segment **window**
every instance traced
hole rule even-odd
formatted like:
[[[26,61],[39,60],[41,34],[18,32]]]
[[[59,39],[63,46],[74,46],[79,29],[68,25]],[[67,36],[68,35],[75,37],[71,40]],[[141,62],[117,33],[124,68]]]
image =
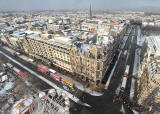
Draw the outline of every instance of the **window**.
[[[100,59],[101,58],[101,54],[98,54],[97,59]]]

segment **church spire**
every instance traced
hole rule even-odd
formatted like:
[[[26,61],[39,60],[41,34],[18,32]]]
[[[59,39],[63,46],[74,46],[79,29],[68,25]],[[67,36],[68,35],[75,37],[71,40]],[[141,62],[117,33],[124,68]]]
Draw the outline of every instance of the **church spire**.
[[[90,3],[89,15],[90,20],[92,17],[92,10],[91,5]]]

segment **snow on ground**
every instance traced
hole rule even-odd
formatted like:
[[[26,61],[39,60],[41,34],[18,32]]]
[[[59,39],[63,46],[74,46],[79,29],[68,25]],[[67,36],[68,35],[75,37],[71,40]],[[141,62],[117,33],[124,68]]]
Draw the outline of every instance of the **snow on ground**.
[[[6,91],[5,90],[1,88],[0,92],[0,96],[6,93]]]
[[[5,87],[4,85],[4,90],[7,90],[5,91],[12,89],[14,87],[14,83],[12,82],[6,82]]]
[[[121,50],[118,56],[118,58],[114,66],[108,79],[106,83],[105,88],[107,90],[109,85],[114,72],[117,65],[120,57],[122,53],[122,50]],[[128,36],[124,36],[123,45],[122,43],[121,49],[125,49],[124,48],[128,39]],[[129,53],[128,51],[127,59],[128,59]],[[131,47],[130,46],[130,48],[131,48]]]
[[[90,94],[94,96],[101,96],[102,94],[98,92],[94,91],[93,91],[89,88],[85,88],[83,85],[76,81],[64,75],[60,75],[64,78],[65,78],[70,81],[74,83],[77,88]]]
[[[135,54],[134,63],[133,72],[133,76],[137,74],[138,66],[137,67],[138,63],[137,65],[138,61],[138,50],[136,48]]]
[[[6,82],[3,88],[1,88],[0,93],[0,95],[7,94],[7,90],[9,90],[13,88],[14,87],[14,83],[12,82]]]
[[[133,101],[135,88],[135,84],[136,80],[133,78],[132,79],[130,92],[130,100]]]
[[[137,77],[137,73],[139,68],[140,62],[140,54],[141,50],[140,49],[136,49],[135,53],[134,64],[133,71],[132,75],[133,75],[131,83],[130,94],[130,100],[133,101],[135,88],[136,79],[135,78]]]
[[[24,61],[30,61],[28,60],[29,58],[23,55],[18,56],[22,59],[26,60]]]
[[[137,40],[137,45],[142,46],[146,38],[146,36],[141,36],[142,34],[141,35],[141,31],[140,27],[138,27]]]
[[[114,72],[117,65],[120,57],[122,53],[122,50],[119,54],[118,58],[112,70],[108,79],[106,83],[105,88],[107,90],[109,85]]]
[[[128,38],[128,36],[124,36],[123,43],[121,47],[121,49],[123,49],[125,45]]]
[[[101,96],[102,94],[98,92],[94,91],[90,90],[92,89],[86,88],[81,84],[78,82],[66,76],[63,76],[62,74],[62,78],[63,77],[74,83],[77,88],[83,91],[87,91],[86,92],[91,94],[92,95],[97,96]],[[18,56],[22,59],[24,59],[24,60],[29,62],[29,58],[23,55]],[[48,69],[48,67],[41,64],[36,65],[39,67],[45,68],[43,69]],[[5,49],[11,52],[15,52],[15,51],[7,47],[4,47]],[[30,83],[25,81],[25,83],[27,86],[31,86],[31,84]],[[126,36],[125,41],[126,43],[127,38]]]
[[[66,91],[65,90],[60,88],[55,84],[49,80],[48,80],[35,72],[31,69],[23,65],[14,59],[10,57],[4,53],[0,51],[1,55],[2,54],[13,62],[24,68],[24,69],[34,75],[38,78],[42,80],[51,86],[56,89],[58,89],[65,93],[67,96],[68,94],[68,97],[77,103],[78,103],[82,105],[90,107],[91,106],[86,103],[81,102],[79,99],[70,93]]]
[[[140,41],[139,45],[142,46],[146,39],[146,36],[142,36]]]
[[[121,89],[121,84],[119,84],[115,92],[117,96],[118,94],[119,96],[119,93]]]

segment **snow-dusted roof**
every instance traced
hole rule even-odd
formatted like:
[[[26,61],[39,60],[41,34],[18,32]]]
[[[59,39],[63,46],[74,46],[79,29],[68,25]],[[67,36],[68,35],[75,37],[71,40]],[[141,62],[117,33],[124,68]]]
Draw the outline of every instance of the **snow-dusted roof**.
[[[153,40],[155,45],[158,51],[159,49],[160,51],[160,37],[154,37]]]
[[[56,37],[56,39],[61,40],[66,42],[70,42],[74,40],[73,39],[76,37],[70,36],[62,36],[64,37],[60,36],[58,37]]]
[[[65,45],[58,42],[57,43],[55,39],[46,39],[39,37],[37,37],[33,35],[29,35],[28,37],[32,39],[35,39],[36,40],[45,42],[49,44],[59,46],[65,48],[69,48],[69,45]]]
[[[148,46],[151,52],[151,53],[155,53],[155,51],[153,45],[153,44],[149,38],[148,41]]]
[[[29,106],[31,105],[33,101],[32,98],[27,98],[29,99],[21,99],[14,104],[12,110],[11,109],[11,114],[18,114],[26,112],[28,108],[29,110],[30,107]],[[22,104],[24,105],[21,105]]]

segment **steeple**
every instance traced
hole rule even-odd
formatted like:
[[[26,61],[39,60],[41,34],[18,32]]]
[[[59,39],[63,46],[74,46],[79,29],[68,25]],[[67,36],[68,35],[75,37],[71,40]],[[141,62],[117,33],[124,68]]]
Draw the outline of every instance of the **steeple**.
[[[92,12],[91,5],[90,3],[89,15],[90,20],[92,17]]]

